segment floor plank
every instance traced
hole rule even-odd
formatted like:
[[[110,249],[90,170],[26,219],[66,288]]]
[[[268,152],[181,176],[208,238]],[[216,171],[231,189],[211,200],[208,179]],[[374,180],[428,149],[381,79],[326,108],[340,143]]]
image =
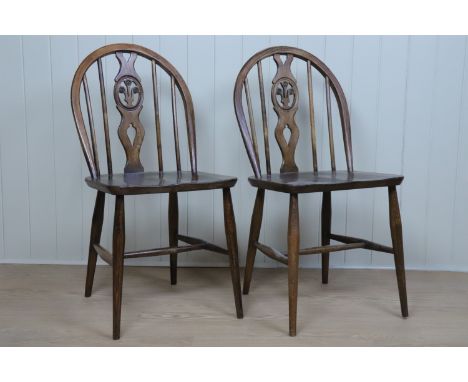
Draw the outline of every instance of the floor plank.
[[[244,297],[244,320],[236,320],[228,268],[180,268],[178,286],[169,285],[169,269],[156,267],[129,267],[125,268],[121,341],[111,340],[111,267],[97,266],[94,291],[91,298],[84,298],[85,267],[79,266],[21,265],[0,264],[0,346],[468,346],[468,273],[407,271],[410,315],[409,319],[401,319],[395,275],[391,270],[331,270],[329,285],[320,285],[320,270],[300,270],[298,313],[298,337],[288,337],[287,274],[286,269],[255,269],[250,294]]]

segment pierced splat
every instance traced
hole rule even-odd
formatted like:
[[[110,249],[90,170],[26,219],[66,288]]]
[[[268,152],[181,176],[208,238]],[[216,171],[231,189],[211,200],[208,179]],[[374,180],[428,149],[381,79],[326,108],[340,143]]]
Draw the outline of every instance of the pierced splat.
[[[141,80],[134,68],[134,64],[137,57],[136,53],[131,53],[128,61],[122,52],[116,52],[116,56],[120,64],[120,69],[115,79],[114,92],[114,97],[117,108],[121,115],[121,121],[118,130],[118,135],[126,154],[127,161],[124,170],[125,173],[134,173],[143,172],[144,170],[140,160],[140,152],[145,132],[139,118],[139,115],[142,109],[144,95]],[[132,141],[128,134],[131,126],[134,130],[134,137]]]
[[[275,137],[282,153],[283,161],[280,172],[297,172],[298,170],[294,157],[297,143],[299,138],[299,130],[294,119],[298,108],[298,90],[296,80],[291,71],[291,65],[294,55],[288,54],[284,63],[283,63],[279,54],[275,54],[274,59],[277,65],[277,72],[272,82],[271,95],[274,109],[278,117],[278,122],[275,131]],[[285,140],[284,131],[287,127],[291,133],[288,141]]]

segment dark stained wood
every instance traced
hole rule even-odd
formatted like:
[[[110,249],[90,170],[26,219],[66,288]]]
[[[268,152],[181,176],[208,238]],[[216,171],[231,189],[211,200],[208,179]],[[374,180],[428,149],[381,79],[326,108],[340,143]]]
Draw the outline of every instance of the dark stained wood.
[[[98,191],[91,232],[85,296],[91,295],[97,255],[113,267],[113,338],[120,338],[120,324],[124,259],[170,255],[171,284],[177,284],[177,254],[203,249],[229,256],[231,273],[234,289],[237,317],[242,318],[242,309],[236,233],[233,208],[229,189],[237,183],[235,177],[197,172],[195,121],[192,98],[185,82],[174,66],[158,54],[146,48],[132,44],[113,44],[98,49],[87,56],[76,70],[71,89],[71,100],[72,110],[80,142],[90,174],[85,183]],[[129,195],[152,194],[169,192],[169,247],[125,252],[124,196]],[[228,250],[204,240],[178,234],[178,219],[177,192],[210,190],[223,189],[226,230]],[[171,100],[176,156],[176,171],[165,171],[163,164],[163,143],[161,138],[160,107],[160,98],[164,96],[158,88],[158,73],[170,77],[171,88],[169,96]],[[97,119],[93,119],[89,85],[86,75],[89,69],[97,64],[108,174],[100,174],[98,148],[105,146],[98,144],[96,137]],[[143,126],[139,116],[143,108],[145,95],[141,79],[135,68],[137,58],[149,62],[151,67],[154,116],[154,126]],[[113,99],[121,117],[119,126],[109,127],[108,110],[102,61],[105,57],[117,59],[120,67],[114,78]],[[112,252],[99,245],[102,226],[105,193],[116,196],[113,243]],[[156,128],[157,172],[146,172],[140,158],[140,152],[146,128]],[[191,171],[183,171],[179,146],[177,102],[180,98],[184,114]],[[111,141],[118,137],[125,151],[126,161],[124,169],[118,172],[112,162]],[[81,102],[84,91],[88,116],[89,132],[85,124]],[[178,240],[189,244],[178,246]]]
[[[103,75],[102,60],[99,58],[97,61],[101,99],[101,104],[103,116],[103,120],[106,151],[108,174],[113,174],[112,160],[110,139],[109,132],[108,114],[107,107],[107,99],[105,89],[104,77]]]
[[[289,304],[289,336],[296,336],[297,307],[298,289],[298,277],[299,255],[300,236],[299,221],[298,194],[291,194],[290,198],[288,226],[288,282]]]
[[[164,171],[163,166],[163,161],[161,136],[160,119],[159,102],[157,74],[156,66],[157,68],[156,62],[152,59],[152,77],[153,95],[153,99],[155,118],[156,140],[157,149],[158,155],[158,168],[160,175]]]
[[[266,163],[266,168],[267,174],[271,174],[270,150],[269,145],[268,121],[267,117],[265,100],[265,96],[263,75],[262,64],[260,60],[257,64],[258,72],[259,86],[261,106],[262,118],[263,131],[264,139],[264,144]]]
[[[171,76],[171,95],[172,103],[171,101],[172,108],[173,126],[174,140],[175,146],[177,172],[181,171],[180,148],[179,141],[178,126],[177,103],[175,87],[175,78]]]
[[[330,88],[335,96],[338,107],[342,129],[345,154],[348,171],[353,172],[353,160],[352,156],[350,122],[349,112],[345,96],[340,84],[332,72],[323,62],[313,55],[306,51],[296,48],[284,46],[278,46],[265,49],[252,56],[244,65],[240,71],[235,83],[234,94],[234,105],[236,116],[249,159],[255,175],[257,178],[261,174],[259,161],[256,159],[252,139],[251,139],[242,100],[243,87],[244,81],[251,69],[265,59],[273,57],[278,67],[278,72],[273,81],[272,92],[273,107],[280,112],[279,119],[284,118],[293,114],[293,104],[288,104],[289,109],[281,107],[281,101],[275,106],[274,94],[278,90],[282,93],[281,82],[285,83],[284,101],[286,101],[286,92],[292,96],[295,92],[297,97],[289,97],[288,102],[295,102],[294,99],[298,100],[299,95],[295,87],[296,79],[289,72],[290,62],[294,58],[307,62],[325,78],[328,78]],[[295,134],[285,146],[285,142],[279,143],[282,148],[283,160],[286,164],[282,171],[295,171],[291,156],[294,152],[295,146],[294,144]],[[287,60],[283,63],[280,56],[285,56]],[[280,79],[284,75],[284,81]]]
[[[257,249],[256,244],[258,241],[260,233],[263,215],[263,210],[265,190],[258,188],[256,196],[255,203],[251,219],[250,232],[249,237],[248,246],[244,276],[243,293],[248,294],[249,292],[252,275],[253,268]]]
[[[311,65],[310,61],[307,61],[307,71],[308,85],[309,107],[309,115],[311,131],[311,143],[312,147],[313,167],[314,172],[318,172],[317,148],[317,143],[315,123],[315,117],[314,102],[313,93],[312,76],[312,72]]]
[[[90,99],[90,95],[88,83],[86,75],[83,78],[83,86],[84,90],[87,109],[89,127],[90,131],[92,147],[93,159],[96,164],[97,171],[97,175],[99,175],[99,161],[97,145],[96,135],[95,131],[94,120],[91,101]]]
[[[364,245],[363,249],[364,248],[371,250],[387,253],[393,254],[393,249],[390,247],[369,241],[364,239],[347,236],[334,234],[330,234],[330,238],[333,240],[345,243],[363,243]]]
[[[112,265],[113,269],[113,339],[115,340],[120,338],[121,306],[122,300],[123,268],[124,264],[125,234],[125,221],[124,196],[116,196],[113,235],[113,247],[112,251],[113,259]]]
[[[237,77],[234,90],[234,107],[240,131],[254,175],[249,178],[249,183],[258,189],[251,223],[244,282],[244,295],[249,292],[255,256],[257,248],[271,258],[288,265],[290,335],[296,335],[297,301],[298,259],[300,255],[322,254],[322,283],[328,283],[329,257],[331,252],[361,248],[394,254],[403,317],[408,315],[404,274],[403,247],[401,231],[401,224],[396,195],[396,186],[402,184],[403,176],[397,175],[354,171],[353,164],[350,117],[345,95],[337,79],[328,67],[319,59],[306,51],[292,47],[280,46],[265,49],[255,54],[244,64]],[[390,219],[393,246],[389,247],[364,239],[331,233],[331,191],[374,188],[376,187],[388,187],[390,200]],[[259,243],[258,239],[261,225],[265,190],[288,193],[290,197],[288,232],[288,251],[284,253],[263,243]],[[294,155],[300,134],[295,118],[299,96],[297,81],[291,70],[292,62],[297,59],[306,63],[302,66],[307,72],[308,101],[299,104],[309,108],[312,157],[312,171],[299,171]],[[260,106],[263,118],[265,151],[267,174],[262,174],[257,148],[249,131],[242,95],[245,81],[250,72],[257,65],[260,93]],[[299,225],[298,194],[317,192],[323,193],[321,220],[321,246],[299,249]],[[312,69],[324,78],[325,91],[326,113],[331,166],[331,171],[319,170],[312,75]],[[272,173],[270,169],[266,104],[264,98],[264,88],[262,68],[262,60],[271,58],[275,61],[277,69],[271,84],[271,94],[272,106],[278,118],[275,131],[275,136],[282,154],[282,162],[279,172]],[[336,171],[336,165],[332,115],[332,93],[335,99],[339,114],[346,161],[346,171]],[[290,138],[286,141],[284,134],[286,128],[290,130]],[[253,114],[253,105],[248,101],[249,116]],[[330,245],[331,239],[343,243]],[[295,75],[301,68],[297,65],[294,71]]]
[[[244,82],[244,87],[245,91],[248,110],[250,125],[250,131],[252,140],[257,161],[259,161],[258,146],[257,141],[257,137],[255,125],[255,121],[253,112],[252,103],[249,86],[248,82],[248,78],[246,78]]]
[[[99,244],[101,236],[103,222],[104,216],[105,194],[102,192],[98,191],[96,197],[95,205],[92,220],[90,237],[89,248],[87,271],[85,289],[85,297],[90,297],[92,292],[93,283],[96,265],[97,257],[97,253],[94,247],[94,244]]]
[[[180,192],[219,189],[234,186],[237,180],[235,177],[224,176],[199,172],[196,177],[190,172],[183,172],[179,173],[166,171],[162,176],[158,173],[152,172],[147,172],[139,174],[114,174],[112,177],[104,175],[94,179],[88,176],[85,180],[88,186],[101,191],[115,195],[133,195],[176,192]]]
[[[321,242],[322,246],[330,245],[331,221],[332,213],[331,196],[331,192],[323,192],[322,197],[321,223]],[[322,276],[322,284],[328,284],[329,264],[329,252],[322,252],[321,260]]]
[[[255,248],[259,249],[260,251],[270,258],[286,265],[288,265],[288,258],[287,254],[284,254],[274,248],[258,242],[254,243]]]
[[[94,244],[95,251],[98,253],[99,257],[109,265],[113,266],[113,259],[112,254],[99,244]]]
[[[390,225],[396,272],[402,316],[404,317],[408,317],[408,310],[406,286],[403,243],[402,226],[397,193],[395,185],[388,188],[389,200],[389,205]]]
[[[178,201],[178,197],[177,193],[173,192],[169,194],[168,218],[169,238],[169,245],[172,247],[178,247],[178,230],[179,218]],[[171,285],[177,284],[177,253],[175,253],[170,255],[170,273]]]
[[[235,218],[230,188],[223,188],[223,195],[224,219],[225,226],[226,238],[229,255],[230,266],[236,310],[237,318],[243,318],[243,312],[240,282],[240,276],[238,260],[238,249],[236,227]]]
[[[328,171],[320,171],[316,173],[312,172],[288,173],[265,175],[258,177],[249,177],[250,184],[256,187],[287,193],[296,192],[294,193],[322,192],[366,188],[383,187],[402,184],[403,176],[398,175],[374,173],[338,171],[334,172]]]

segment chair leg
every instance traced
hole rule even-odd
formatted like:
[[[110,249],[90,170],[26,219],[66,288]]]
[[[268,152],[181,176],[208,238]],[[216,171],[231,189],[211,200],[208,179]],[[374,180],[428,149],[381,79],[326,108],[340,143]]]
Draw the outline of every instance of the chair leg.
[[[399,294],[401,309],[402,317],[408,317],[407,295],[406,288],[403,242],[402,231],[402,226],[397,193],[395,186],[388,187],[389,199],[389,205],[390,225],[396,272]]]
[[[331,205],[331,192],[323,192],[322,200],[321,221],[321,246],[330,245],[331,221],[332,208]],[[322,262],[322,284],[328,284],[329,264],[329,253],[327,252],[321,254]]]
[[[237,318],[243,318],[243,312],[240,283],[240,277],[238,257],[238,249],[236,227],[235,218],[230,189],[228,188],[223,188],[223,195],[224,217],[226,238],[229,255],[230,268],[234,294]]]
[[[178,241],[177,237],[178,233],[179,215],[178,206],[178,197],[177,193],[169,193],[168,224],[169,222],[169,244],[171,247],[175,247],[178,245]],[[177,285],[177,254],[170,254],[170,279],[171,285]]]
[[[246,296],[249,292],[253,269],[256,253],[256,248],[253,244],[258,241],[261,228],[263,214],[263,210],[265,190],[258,188],[254,206],[254,207],[251,219],[250,231],[248,245],[247,255],[244,276],[243,292]]]
[[[94,244],[99,244],[101,236],[104,215],[105,195],[103,192],[99,191],[97,193],[92,221],[89,246],[89,252],[88,259],[86,280],[85,289],[85,297],[91,297],[97,258],[97,253],[94,247]]]
[[[114,220],[113,235],[113,315],[113,339],[116,340],[120,338],[121,305],[122,301],[123,268],[124,264],[125,232],[125,222],[124,199],[124,195],[117,195],[116,199]]]
[[[298,194],[290,194],[289,216],[288,225],[288,278],[289,300],[289,336],[296,336],[297,307],[298,289],[298,276],[299,254],[299,248],[300,238],[298,202]]]

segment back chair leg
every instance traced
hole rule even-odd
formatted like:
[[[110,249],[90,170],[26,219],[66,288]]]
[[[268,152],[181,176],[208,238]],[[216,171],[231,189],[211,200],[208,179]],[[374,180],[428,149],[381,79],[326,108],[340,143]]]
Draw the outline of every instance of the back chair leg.
[[[403,317],[408,317],[407,295],[406,288],[403,242],[401,218],[400,213],[397,193],[395,185],[388,187],[389,199],[389,205],[390,225],[394,254],[394,258],[400,299],[401,311]]]
[[[263,210],[265,190],[259,188],[257,191],[254,207],[251,219],[250,231],[248,245],[247,255],[244,276],[243,293],[248,294],[249,292],[253,269],[256,254],[256,250],[257,250],[254,243],[258,241],[261,228],[263,214]]]
[[[124,195],[117,195],[116,199],[114,220],[113,235],[113,258],[112,262],[113,270],[113,339],[116,340],[120,338],[121,307],[122,299],[123,270],[124,264],[125,234],[125,222],[124,199]]]
[[[99,191],[98,190],[96,198],[94,211],[92,219],[92,223],[90,236],[88,260],[86,280],[85,289],[85,297],[91,297],[97,258],[97,253],[94,247],[94,244],[99,244],[101,236],[104,215],[105,195],[103,192]]]
[[[178,245],[178,241],[177,237],[178,233],[179,215],[178,206],[178,197],[177,193],[169,193],[168,224],[169,222],[169,244],[171,247],[175,247]],[[177,254],[170,254],[170,279],[171,285],[177,285]]]
[[[230,265],[231,275],[233,287],[235,302],[237,318],[243,318],[243,312],[240,283],[240,276],[238,258],[238,249],[236,227],[235,219],[230,189],[226,187],[223,191],[223,195],[224,217],[226,238],[228,250]]]
[[[288,225],[288,278],[289,300],[289,336],[296,336],[297,307],[298,289],[298,276],[299,254],[299,245],[300,241],[299,230],[298,194],[290,194],[289,216]]]
[[[331,192],[323,192],[322,200],[321,223],[321,246],[330,245],[331,221],[332,208],[331,205]],[[322,262],[322,284],[328,284],[329,264],[329,253],[327,252],[321,254]]]

